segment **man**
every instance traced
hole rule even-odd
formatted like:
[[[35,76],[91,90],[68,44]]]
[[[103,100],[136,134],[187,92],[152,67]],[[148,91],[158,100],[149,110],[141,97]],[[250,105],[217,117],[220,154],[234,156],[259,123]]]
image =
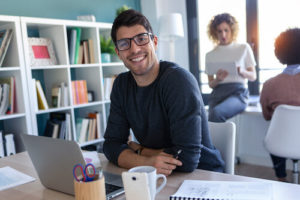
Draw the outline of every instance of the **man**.
[[[115,20],[113,24],[111,35],[116,47],[115,49],[117,54],[129,71],[121,74],[115,80],[111,95],[111,102],[110,115],[108,121],[103,149],[106,156],[110,161],[124,168],[130,168],[141,165],[148,165],[153,166],[157,169],[157,173],[168,175],[174,170],[190,172],[197,168],[218,171],[223,171],[223,167],[224,163],[221,158],[219,151],[215,149],[211,142],[208,131],[207,120],[202,100],[197,82],[191,74],[173,63],[167,62],[159,62],[156,56],[158,38],[154,35],[149,21],[140,13],[134,10],[128,10],[121,13]],[[130,129],[132,130],[139,144],[133,142],[127,143]],[[173,155],[181,150],[181,152],[177,157]]]

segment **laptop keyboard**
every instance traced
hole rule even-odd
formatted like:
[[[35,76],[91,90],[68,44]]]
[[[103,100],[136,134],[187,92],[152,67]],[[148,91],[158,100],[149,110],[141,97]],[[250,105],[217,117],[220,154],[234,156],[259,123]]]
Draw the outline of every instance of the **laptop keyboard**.
[[[105,183],[106,194],[109,194],[117,190],[123,188],[121,187],[107,183]]]

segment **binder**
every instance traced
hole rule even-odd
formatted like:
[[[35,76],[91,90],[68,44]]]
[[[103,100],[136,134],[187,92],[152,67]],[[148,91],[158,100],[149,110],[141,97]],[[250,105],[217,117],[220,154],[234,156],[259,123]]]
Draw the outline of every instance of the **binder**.
[[[5,134],[6,148],[6,152],[7,156],[13,155],[16,154],[15,146],[13,136],[13,134],[7,134],[6,136]]]
[[[5,156],[4,151],[4,145],[3,140],[2,131],[0,131],[0,158],[3,158]]]

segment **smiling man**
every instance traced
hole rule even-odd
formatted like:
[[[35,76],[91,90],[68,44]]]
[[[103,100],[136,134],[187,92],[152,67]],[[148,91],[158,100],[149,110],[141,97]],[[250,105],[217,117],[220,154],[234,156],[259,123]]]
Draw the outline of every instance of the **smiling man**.
[[[158,39],[153,33],[150,23],[142,14],[134,10],[128,10],[121,13],[115,20],[113,24],[111,35],[116,47],[117,54],[129,71],[121,74],[116,78],[111,95],[111,101],[110,114],[105,134],[105,139],[103,150],[109,160],[121,167],[128,168],[143,165],[154,166],[158,172],[169,176],[174,170],[190,172],[197,168],[222,172],[224,167],[224,163],[219,152],[212,144],[209,135],[206,116],[198,85],[191,73],[173,63],[158,60],[156,54]],[[131,128],[138,143],[127,141]],[[181,152],[178,156],[174,156],[177,152]]]

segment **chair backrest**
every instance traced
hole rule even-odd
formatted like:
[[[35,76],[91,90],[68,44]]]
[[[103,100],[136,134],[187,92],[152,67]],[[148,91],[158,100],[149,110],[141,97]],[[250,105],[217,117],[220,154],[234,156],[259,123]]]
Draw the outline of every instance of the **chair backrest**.
[[[264,142],[266,149],[272,154],[282,157],[293,159],[300,159],[300,149],[299,145],[300,137],[300,106],[283,105],[279,105],[275,110],[272,117],[266,136]]]
[[[234,164],[235,158],[236,128],[235,124],[232,122],[217,123],[213,122],[208,122],[208,125],[213,144],[220,152],[225,162],[225,173],[232,174],[234,174]]]

